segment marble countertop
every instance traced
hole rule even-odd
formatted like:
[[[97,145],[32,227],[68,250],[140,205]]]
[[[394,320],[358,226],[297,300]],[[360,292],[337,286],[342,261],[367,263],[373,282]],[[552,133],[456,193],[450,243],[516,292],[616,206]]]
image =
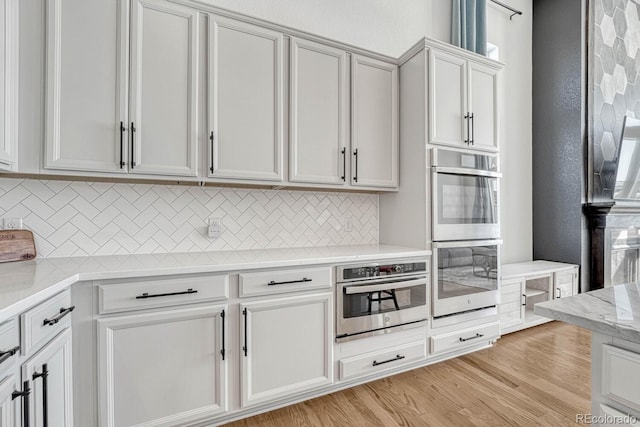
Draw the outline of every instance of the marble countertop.
[[[562,270],[576,267],[572,264],[540,260],[508,264],[501,265],[501,279],[508,279],[530,275],[541,274],[545,274]]]
[[[579,326],[590,330],[637,343],[640,343],[640,283],[620,285],[588,292],[569,297],[554,300],[536,304],[534,308],[534,313],[550,318]]]
[[[254,250],[207,252],[83,257],[38,259],[31,261],[17,262],[0,264],[0,321],[19,313],[57,293],[79,281],[114,279],[158,275],[205,273],[225,271],[229,272],[252,269],[288,267],[317,264],[339,264],[378,260],[429,256],[431,252],[426,250],[388,245],[348,246]]]

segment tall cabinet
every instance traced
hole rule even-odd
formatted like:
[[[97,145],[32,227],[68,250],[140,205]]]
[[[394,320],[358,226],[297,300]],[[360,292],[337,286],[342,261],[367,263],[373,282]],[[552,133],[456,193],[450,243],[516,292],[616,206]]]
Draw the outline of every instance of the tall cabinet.
[[[1,0],[0,5],[0,170],[16,171],[17,166],[17,150],[18,88],[18,0]]]

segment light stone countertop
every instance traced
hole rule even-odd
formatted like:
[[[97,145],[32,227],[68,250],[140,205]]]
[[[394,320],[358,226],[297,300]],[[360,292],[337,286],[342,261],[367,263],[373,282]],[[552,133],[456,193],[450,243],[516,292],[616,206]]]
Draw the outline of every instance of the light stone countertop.
[[[114,279],[163,275],[206,273],[226,271],[230,272],[253,269],[291,267],[306,265],[357,263],[378,260],[388,260],[430,256],[431,252],[427,250],[386,245],[348,246],[253,250],[183,253],[103,256],[37,259],[32,261],[16,262],[0,264],[0,322],[23,311],[36,304],[43,301],[79,281]]]
[[[521,277],[538,274],[546,274],[568,269],[572,269],[576,266],[572,264],[540,260],[524,262],[509,264],[503,264],[501,267],[501,278],[502,280]]]
[[[534,312],[540,315],[575,325],[611,336],[640,344],[640,283],[634,283],[615,286],[588,292],[569,297],[539,303],[534,306]]]

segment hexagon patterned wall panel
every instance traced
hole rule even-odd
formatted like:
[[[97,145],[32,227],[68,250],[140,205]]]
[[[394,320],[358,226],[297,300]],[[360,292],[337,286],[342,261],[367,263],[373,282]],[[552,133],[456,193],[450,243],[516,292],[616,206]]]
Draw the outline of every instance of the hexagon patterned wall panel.
[[[610,197],[610,184],[600,177],[604,162],[614,160],[621,135],[624,116],[640,117],[640,80],[637,75],[640,70],[640,5],[632,0],[594,0],[592,11],[595,24],[589,53],[593,87],[593,96],[591,100],[592,122],[592,162],[594,171],[592,193],[594,199],[606,198]]]

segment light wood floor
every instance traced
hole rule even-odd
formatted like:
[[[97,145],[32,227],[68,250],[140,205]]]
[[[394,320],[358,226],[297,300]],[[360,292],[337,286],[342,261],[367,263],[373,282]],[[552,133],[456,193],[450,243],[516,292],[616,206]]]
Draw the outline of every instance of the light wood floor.
[[[576,413],[590,413],[590,332],[564,323],[554,322],[507,335],[500,339],[492,348],[401,374],[243,420],[229,425],[234,427],[247,426],[415,426],[575,426]]]

